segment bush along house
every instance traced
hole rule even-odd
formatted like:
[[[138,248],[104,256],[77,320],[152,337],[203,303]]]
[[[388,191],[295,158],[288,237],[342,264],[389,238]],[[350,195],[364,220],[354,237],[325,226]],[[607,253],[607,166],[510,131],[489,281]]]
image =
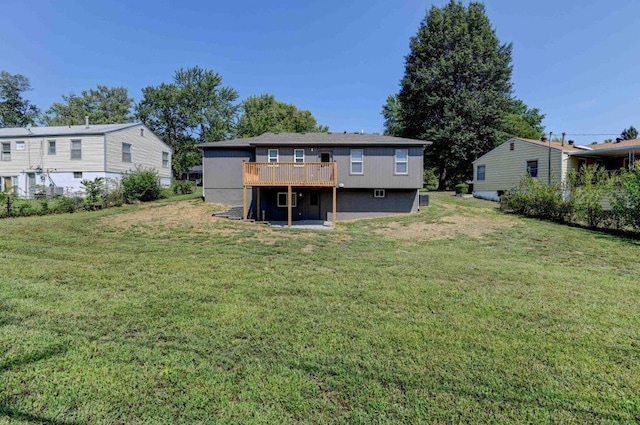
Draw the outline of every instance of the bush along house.
[[[423,185],[423,149],[431,142],[373,134],[353,133],[266,133],[256,137],[200,144],[203,154],[203,193],[205,201],[238,206],[242,204],[243,218],[267,221],[286,221],[290,225],[297,220],[318,220],[334,222],[339,220],[414,212],[419,209],[419,190]]]

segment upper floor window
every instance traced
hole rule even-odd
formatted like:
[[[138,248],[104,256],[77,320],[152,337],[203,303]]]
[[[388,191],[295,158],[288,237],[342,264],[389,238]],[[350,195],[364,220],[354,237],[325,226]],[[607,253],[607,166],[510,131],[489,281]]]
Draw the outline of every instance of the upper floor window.
[[[351,149],[350,154],[351,152],[350,163],[351,165],[350,170],[350,174],[363,174],[363,149]]]
[[[47,151],[48,155],[56,155],[56,141],[54,140],[48,140],[48,149]]]
[[[277,163],[279,158],[278,159],[279,156],[278,149],[269,149],[268,152],[268,162],[271,163]]]
[[[132,162],[131,144],[126,143],[122,143],[122,162],[128,162],[128,163]]]
[[[82,145],[81,140],[71,140],[71,150],[70,159],[82,159]]]
[[[169,153],[167,152],[162,152],[162,167],[164,168],[168,168],[169,166]]]
[[[527,173],[532,177],[537,177],[538,175],[538,160],[533,160],[531,161],[527,161],[526,166]]]
[[[294,162],[297,163],[304,163],[304,149],[295,149],[294,154]]]
[[[25,142],[23,141],[16,141],[16,150],[25,150]]]
[[[408,174],[408,149],[395,149],[395,174],[402,174],[404,175]]]
[[[6,143],[2,143],[1,160],[4,161],[10,161],[11,159],[11,144],[12,143],[8,142]]]
[[[476,179],[477,181],[481,181],[485,180],[486,166],[484,165],[479,165],[477,166]]]

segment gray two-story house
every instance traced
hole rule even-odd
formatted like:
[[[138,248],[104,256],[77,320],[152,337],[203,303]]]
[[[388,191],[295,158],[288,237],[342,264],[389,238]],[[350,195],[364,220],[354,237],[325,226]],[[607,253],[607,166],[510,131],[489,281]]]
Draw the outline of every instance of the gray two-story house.
[[[417,211],[419,206],[419,190],[423,185],[423,149],[431,142],[372,134],[350,133],[266,133],[257,137],[200,144],[203,154],[203,192],[205,201],[244,206],[244,218],[273,221],[324,220],[334,222],[338,220]]]

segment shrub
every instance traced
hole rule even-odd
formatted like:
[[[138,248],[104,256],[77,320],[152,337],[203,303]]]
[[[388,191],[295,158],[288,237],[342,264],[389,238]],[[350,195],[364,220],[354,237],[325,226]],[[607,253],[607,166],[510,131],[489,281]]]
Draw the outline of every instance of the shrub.
[[[598,227],[605,220],[605,215],[602,201],[606,201],[613,188],[612,180],[606,170],[596,165],[589,165],[584,167],[578,172],[572,171],[568,177],[570,192],[569,202],[574,216],[575,221],[585,223],[592,228]]]
[[[123,197],[126,203],[131,203],[137,201],[145,202],[159,199],[160,193],[160,186],[158,174],[154,169],[146,169],[138,167],[130,173],[123,176],[121,183],[123,191]]]
[[[175,195],[181,195],[192,194],[195,190],[195,184],[190,181],[173,181],[171,188]]]
[[[614,182],[615,189],[611,191],[610,201],[617,218],[623,225],[628,224],[636,229],[640,229],[640,163],[637,163],[631,170],[623,170],[618,180]]]
[[[53,201],[49,207],[50,212],[58,214],[61,213],[72,213],[76,211],[83,204],[84,200],[78,197],[61,197],[55,199],[55,203]]]
[[[455,193],[458,194],[468,194],[469,189],[469,185],[466,183],[460,183],[456,185],[455,186]]]
[[[426,168],[423,173],[423,184],[425,189],[430,190],[436,190],[438,187],[438,178],[436,174],[436,168]]]
[[[526,174],[520,181],[516,187],[504,195],[505,200],[501,207],[503,209],[509,210],[515,213],[544,219],[554,221],[564,221],[570,210],[570,206],[564,201],[560,184],[556,183],[551,185],[547,185],[540,182],[535,178]]]
[[[104,205],[105,179],[102,177],[98,177],[93,180],[82,180],[80,185],[84,186],[86,192],[86,196],[84,202],[84,208],[88,210],[94,210],[101,209]]]

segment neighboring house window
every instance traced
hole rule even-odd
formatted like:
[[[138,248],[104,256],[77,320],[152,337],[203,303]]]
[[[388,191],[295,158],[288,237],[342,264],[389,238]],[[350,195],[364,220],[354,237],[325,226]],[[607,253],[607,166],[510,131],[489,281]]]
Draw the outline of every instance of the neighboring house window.
[[[288,205],[287,198],[288,193],[286,192],[278,192],[277,195],[277,206],[280,207],[287,207]],[[296,207],[297,205],[297,194],[296,192],[292,192],[292,197],[293,201],[292,203],[292,207]]]
[[[16,141],[16,150],[25,150],[25,142],[23,141]]]
[[[375,189],[374,192],[374,197],[377,198],[384,198],[385,196],[385,190],[383,189]]]
[[[48,155],[56,155],[56,141],[54,140],[49,140],[48,143]]]
[[[481,181],[485,180],[486,166],[484,165],[480,165],[478,166],[477,167],[477,172],[476,179],[477,181]]]
[[[269,149],[268,152],[268,162],[271,163],[277,163],[279,154],[278,153],[278,149]]]
[[[131,163],[132,161],[131,144],[123,143],[122,144],[122,162],[126,162]]]
[[[408,149],[395,149],[395,174],[402,174],[404,175],[408,174]]]
[[[304,163],[304,149],[295,149],[294,154],[294,162],[297,163]]]
[[[70,159],[82,159],[82,145],[81,140],[71,140],[71,152]]]
[[[10,161],[11,159],[11,144],[10,142],[8,143],[2,143],[1,160],[4,161]]]
[[[512,151],[514,150],[515,144],[516,143],[512,142],[511,141],[509,149]]]
[[[538,163],[537,159],[532,161],[527,161],[526,165],[527,169],[527,173],[532,177],[537,177],[538,175]]]
[[[83,173],[81,172],[73,172],[73,175],[74,179],[82,179],[83,175]]]
[[[350,165],[351,163],[350,174],[363,174],[363,149],[351,149],[350,154],[351,152]]]
[[[168,168],[169,166],[169,153],[167,152],[162,152],[162,167],[164,168]]]

